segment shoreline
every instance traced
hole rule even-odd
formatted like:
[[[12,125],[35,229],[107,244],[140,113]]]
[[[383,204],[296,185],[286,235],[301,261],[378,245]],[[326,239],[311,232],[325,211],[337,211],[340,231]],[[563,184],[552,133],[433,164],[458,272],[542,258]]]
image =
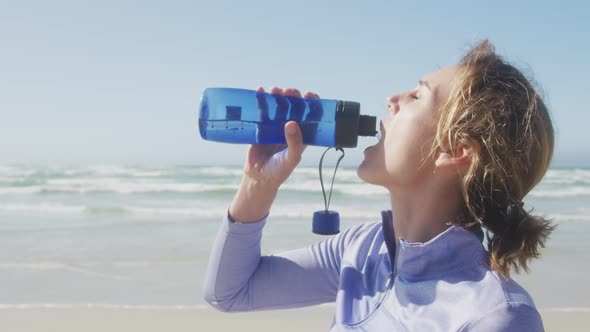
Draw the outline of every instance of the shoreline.
[[[130,306],[118,308],[96,307],[69,307],[65,306],[55,308],[34,308],[30,307],[16,308],[7,308],[0,305],[0,320],[6,330],[15,331],[83,331],[140,331],[144,332],[157,331],[234,331],[238,329],[244,331],[327,331],[331,325],[333,308],[328,305],[299,309],[226,314],[210,308],[206,309],[189,306],[178,308],[171,306],[167,309],[161,307],[139,306]],[[540,310],[546,331],[585,331],[590,324],[590,308],[550,308]]]

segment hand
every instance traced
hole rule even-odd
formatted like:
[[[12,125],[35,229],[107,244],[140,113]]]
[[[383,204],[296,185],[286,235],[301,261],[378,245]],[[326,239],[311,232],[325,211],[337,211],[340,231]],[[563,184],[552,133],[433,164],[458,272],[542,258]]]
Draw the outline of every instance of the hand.
[[[266,144],[252,145],[249,147],[244,167],[244,176],[257,183],[276,190],[290,175],[301,160],[301,156],[305,148],[302,142],[301,130],[295,121],[288,121],[284,127],[287,144],[276,144],[270,145]],[[289,88],[282,90],[274,86],[269,92],[274,95],[288,97],[296,97],[301,98],[301,94],[297,89]],[[307,91],[304,95],[305,98],[319,98],[317,94]],[[258,87],[257,92],[264,92],[264,88]],[[265,105],[258,105],[263,108],[269,106]],[[261,111],[268,113],[267,108]]]
[[[271,145],[263,144],[249,146],[244,167],[244,173],[240,187],[234,198],[229,210],[229,214],[234,220],[242,222],[251,222],[259,220],[268,214],[280,185],[286,181],[300,161],[304,148],[301,131],[296,121],[288,121],[284,127],[287,144],[275,144]],[[293,97],[301,97],[301,93],[297,89],[289,88],[282,90],[274,86],[269,92],[278,96]],[[320,98],[317,94],[310,92],[305,92],[304,98]],[[264,88],[258,87],[257,92],[264,92]]]

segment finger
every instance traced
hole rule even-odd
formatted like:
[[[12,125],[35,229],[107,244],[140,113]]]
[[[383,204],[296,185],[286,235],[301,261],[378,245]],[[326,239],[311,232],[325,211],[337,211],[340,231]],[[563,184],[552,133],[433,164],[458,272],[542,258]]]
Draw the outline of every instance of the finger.
[[[310,91],[306,91],[303,96],[305,97],[303,98],[319,98],[319,95],[315,93]]]
[[[288,121],[285,126],[285,135],[287,143],[287,154],[286,161],[287,165],[293,168],[300,162],[302,154],[305,148],[304,143],[303,145],[302,135],[298,125],[295,121]]]
[[[300,97],[286,97],[288,98],[291,105],[290,112],[288,118],[290,120],[296,121],[298,122],[302,121],[306,106],[306,102],[299,96]]]
[[[311,91],[308,95],[309,100],[308,103],[309,108],[309,112],[306,116],[304,121],[321,121],[321,120],[323,116],[323,107],[321,101],[317,95],[318,94],[311,93]],[[317,126],[317,124],[313,125]]]
[[[270,94],[275,94],[279,95],[283,93],[282,89],[279,88],[275,86],[274,86],[269,90]]]
[[[297,97],[301,98],[301,94],[299,90],[294,88],[286,88],[285,90],[284,88],[283,95],[286,96],[293,97]]]
[[[266,99],[266,93],[265,95],[264,90],[262,87],[258,87],[256,94],[257,103],[258,109],[258,115],[257,119],[260,121],[267,121],[270,119],[269,116],[269,110],[268,103]]]
[[[278,121],[286,121],[287,119],[290,104],[287,97],[284,95],[274,95],[275,101],[276,101],[276,105],[275,120]]]

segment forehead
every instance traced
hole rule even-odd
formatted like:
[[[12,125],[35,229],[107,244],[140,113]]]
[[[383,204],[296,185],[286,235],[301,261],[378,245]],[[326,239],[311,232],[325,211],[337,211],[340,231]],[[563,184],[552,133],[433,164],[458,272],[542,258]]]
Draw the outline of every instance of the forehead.
[[[449,95],[451,90],[451,86],[453,79],[457,73],[460,67],[458,66],[450,66],[438,70],[424,76],[423,80],[429,83],[432,88],[434,97],[436,103],[441,105],[445,102]]]
[[[449,66],[425,75],[424,80],[430,83],[430,85],[434,87],[434,86],[449,85],[457,72],[460,66]]]

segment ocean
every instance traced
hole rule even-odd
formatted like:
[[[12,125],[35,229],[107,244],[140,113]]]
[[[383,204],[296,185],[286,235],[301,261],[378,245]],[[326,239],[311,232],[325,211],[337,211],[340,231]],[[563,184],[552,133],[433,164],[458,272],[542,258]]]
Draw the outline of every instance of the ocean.
[[[201,297],[201,287],[209,250],[220,221],[225,214],[241,178],[241,167],[207,167],[187,166],[165,167],[134,167],[114,165],[97,165],[80,167],[0,166],[0,283],[1,287],[0,308],[62,308],[79,307],[124,308],[207,308]],[[525,198],[525,207],[552,218],[558,226],[542,252],[542,257],[533,263],[530,273],[514,277],[528,289],[540,309],[561,311],[590,311],[590,287],[586,281],[590,256],[590,169],[551,169],[542,182]],[[317,168],[298,168],[281,190],[272,211],[263,238],[263,252],[268,253],[309,245],[325,238],[311,233],[311,217],[314,211],[324,209]],[[358,179],[354,169],[347,168],[338,170],[330,208],[339,211],[343,229],[358,223],[380,220],[380,211],[389,208],[389,196],[384,189],[364,183]]]

